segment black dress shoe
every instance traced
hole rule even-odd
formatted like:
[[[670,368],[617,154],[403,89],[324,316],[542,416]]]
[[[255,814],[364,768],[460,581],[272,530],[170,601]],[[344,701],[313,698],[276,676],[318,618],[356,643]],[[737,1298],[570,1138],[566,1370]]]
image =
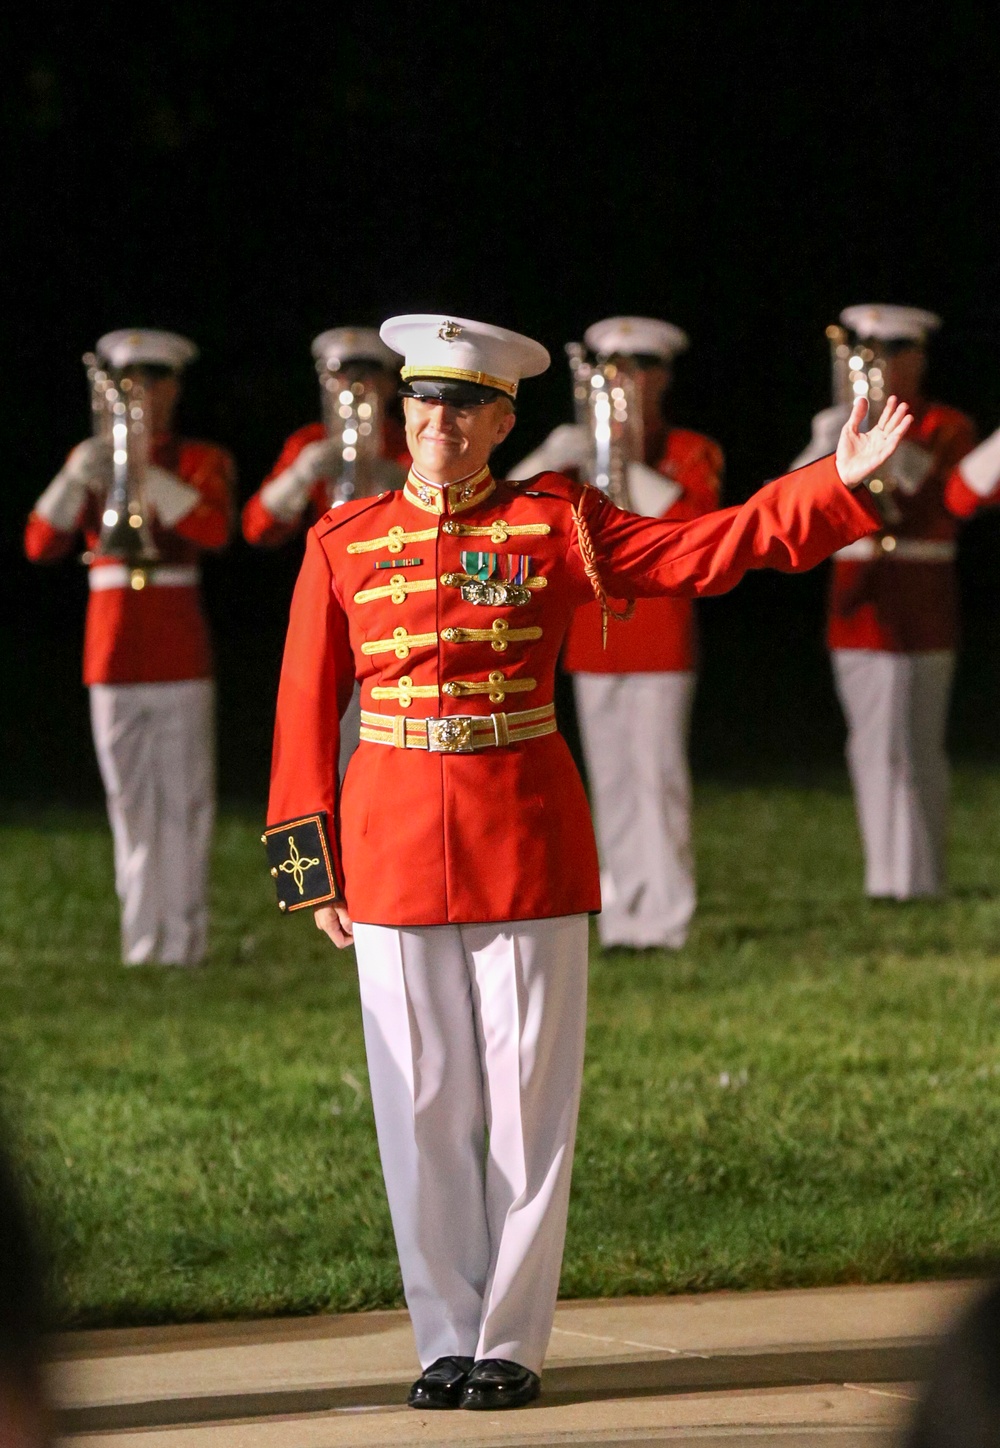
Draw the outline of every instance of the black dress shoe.
[[[474,1364],[474,1358],[461,1356],[446,1356],[438,1359],[427,1368],[411,1387],[407,1399],[408,1406],[423,1409],[451,1409],[461,1406],[463,1388]]]
[[[483,1359],[476,1362],[466,1379],[460,1402],[463,1408],[477,1410],[493,1410],[513,1408],[525,1405],[536,1398],[540,1391],[540,1379],[538,1375],[516,1362],[502,1359]]]

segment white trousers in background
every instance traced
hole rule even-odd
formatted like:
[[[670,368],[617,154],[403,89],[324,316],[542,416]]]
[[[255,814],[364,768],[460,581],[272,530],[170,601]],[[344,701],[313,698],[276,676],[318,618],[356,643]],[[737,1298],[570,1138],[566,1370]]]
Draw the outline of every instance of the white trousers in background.
[[[579,724],[588,773],[601,866],[602,911],[597,924],[602,945],[682,947],[696,903],[691,837],[691,785],[687,751],[695,675],[689,672],[573,675]]]
[[[91,725],[113,834],[117,894],[121,904],[122,956],[126,964],[150,962],[192,966],[200,961],[206,949],[208,864],[215,809],[214,719],[214,684],[208,679],[181,682],[90,686]]]
[[[381,1159],[407,1301],[422,1367],[446,1355],[507,1358],[540,1372],[552,1325],[561,1267],[584,1051],[588,942],[586,915],[508,923],[402,928],[354,924],[368,1065]]]
[[[865,891],[869,896],[902,899],[940,894],[945,884],[945,852],[950,773],[945,748],[945,731],[955,660],[953,651],[898,653],[863,650],[834,650],[832,656],[836,686],[848,725],[847,757],[865,856]]]

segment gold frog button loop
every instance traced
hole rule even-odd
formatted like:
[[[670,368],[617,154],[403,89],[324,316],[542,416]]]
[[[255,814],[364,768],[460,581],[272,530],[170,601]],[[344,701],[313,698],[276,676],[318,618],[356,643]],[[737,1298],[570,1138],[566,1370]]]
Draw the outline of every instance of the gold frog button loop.
[[[396,700],[403,709],[409,708],[415,698],[436,698],[440,695],[437,685],[415,685],[411,676],[404,675],[393,685],[377,685],[371,689],[372,700]]]
[[[493,650],[498,653],[507,652],[510,642],[535,641],[543,637],[543,630],[537,626],[514,628],[504,619],[496,618],[489,629],[478,629],[462,627],[447,627],[441,631],[441,639],[449,643],[489,642]]]
[[[406,586],[406,580],[404,574],[393,574],[390,578],[389,582],[390,594],[389,594],[391,602],[396,605],[400,605],[405,602],[407,593]]]

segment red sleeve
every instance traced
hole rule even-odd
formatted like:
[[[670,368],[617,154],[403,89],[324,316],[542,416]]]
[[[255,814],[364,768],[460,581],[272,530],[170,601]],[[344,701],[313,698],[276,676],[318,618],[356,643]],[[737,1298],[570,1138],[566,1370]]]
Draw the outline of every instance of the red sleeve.
[[[724,460],[721,448],[710,439],[696,434],[683,433],[679,447],[669,449],[667,460],[673,477],[683,490],[680,497],[663,516],[670,521],[686,521],[715,510],[719,508],[724,468]],[[676,451],[676,458],[670,455]]]
[[[770,568],[786,572],[805,571],[857,538],[878,531],[880,520],[867,492],[854,493],[841,482],[833,458],[826,458],[767,484],[741,506],[716,511],[688,522],[641,518],[622,511],[590,492],[584,494],[583,507],[593,540],[598,573],[607,592],[615,598],[658,595],[707,596],[728,592],[751,569]]]
[[[943,499],[945,507],[953,516],[963,519],[969,518],[982,508],[994,507],[1000,502],[1000,484],[984,497],[973,492],[959,472],[957,465],[973,449],[977,440],[975,430],[970,420],[958,414],[954,425],[948,428],[939,456],[938,470],[946,475]]]
[[[65,532],[57,529],[33,511],[27,521],[24,537],[24,550],[27,558],[34,563],[54,563],[66,557],[72,550],[78,530]]]
[[[278,520],[268,511],[261,500],[261,489],[291,466],[308,443],[325,439],[327,435],[322,422],[306,424],[287,439],[275,464],[256,493],[252,495],[243,508],[241,523],[244,540],[253,546],[266,547],[278,547],[288,542],[302,530],[305,516],[289,521]],[[325,489],[321,482],[314,491],[312,513],[314,519],[326,512]]]
[[[984,496],[980,496],[969,487],[959,471],[955,468],[947,478],[944,493],[944,506],[953,516],[962,519],[968,519],[981,509],[995,507],[1000,503],[1000,480],[991,492]]]
[[[196,488],[201,496],[194,509],[175,525],[173,531],[203,549],[216,551],[225,547],[229,539],[233,520],[235,481],[235,466],[231,457],[224,449],[208,443],[186,442],[181,445],[177,475],[188,485]]]
[[[343,892],[343,875],[335,829],[340,731],[338,720],[350,701],[355,675],[346,615],[336,594],[327,558],[314,532],[309,531],[304,558],[292,600],[279,686],[268,811],[268,826],[321,814],[325,818],[339,892]]]

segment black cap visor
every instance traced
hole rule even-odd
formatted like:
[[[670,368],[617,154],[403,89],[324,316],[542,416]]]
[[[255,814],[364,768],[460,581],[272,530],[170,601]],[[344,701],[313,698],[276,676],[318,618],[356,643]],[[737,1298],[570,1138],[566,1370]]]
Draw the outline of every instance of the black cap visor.
[[[501,390],[461,380],[437,378],[409,378],[402,383],[399,389],[399,395],[461,408],[475,407],[490,403],[508,395]]]

